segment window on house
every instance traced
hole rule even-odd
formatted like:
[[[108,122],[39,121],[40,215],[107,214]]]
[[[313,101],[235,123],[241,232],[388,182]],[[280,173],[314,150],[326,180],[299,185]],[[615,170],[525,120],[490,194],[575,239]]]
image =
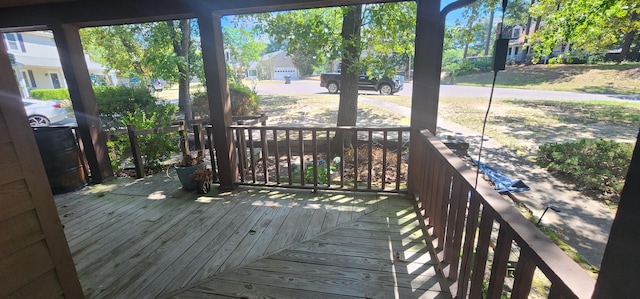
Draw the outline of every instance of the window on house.
[[[37,87],[36,84],[32,70],[27,70],[30,83],[30,87],[32,88],[36,88]]]
[[[506,55],[511,56],[512,54],[512,48],[508,48],[508,54]]]
[[[16,34],[14,33],[8,33],[4,34],[8,49],[11,50],[17,50],[19,49],[18,44],[18,39]]]
[[[515,47],[515,50],[514,55],[518,55],[519,49],[519,47]]]
[[[512,38],[519,38],[521,34],[522,28],[518,27],[514,27],[512,31]]]

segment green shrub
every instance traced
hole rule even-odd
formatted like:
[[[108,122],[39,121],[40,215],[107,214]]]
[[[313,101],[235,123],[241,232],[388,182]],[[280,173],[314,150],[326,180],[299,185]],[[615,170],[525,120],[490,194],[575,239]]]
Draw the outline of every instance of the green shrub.
[[[156,134],[148,134],[139,136],[138,139],[146,170],[150,172],[156,172],[161,170],[161,162],[171,157],[171,155],[179,152],[177,133],[158,133]],[[179,107],[171,103],[166,105],[160,105],[150,106],[143,110],[137,108],[132,112],[128,112],[122,116],[121,121],[124,126],[133,125],[136,130],[140,130],[170,127],[175,120],[175,113]],[[112,158],[112,166],[116,169],[120,169],[122,163],[130,157],[131,149],[129,139],[123,135],[108,143],[108,145],[114,154]]]
[[[543,167],[566,174],[580,186],[591,189],[595,189],[610,193],[619,194],[624,184],[626,175],[631,159],[633,145],[631,144],[605,140],[599,140],[595,141],[591,140],[582,139],[575,142],[563,143],[551,143],[540,146],[537,159],[537,163]]]
[[[94,87],[94,91],[100,115],[104,128],[108,129],[121,127],[122,123],[120,118],[130,112],[140,110],[144,111],[148,109],[154,109],[157,100],[147,88],[139,87],[111,86],[102,86],[98,87]]]
[[[34,89],[30,91],[30,97],[35,99],[48,100],[69,100],[70,98],[69,94],[68,89],[64,89],[60,88],[61,89]]]
[[[231,104],[231,111],[233,116],[244,116],[259,115],[259,98],[255,92],[248,87],[240,83],[235,83],[231,82],[229,84]],[[209,104],[206,91],[198,91],[193,94],[192,99],[192,105],[193,111],[196,117],[205,118],[209,118]]]
[[[456,75],[459,76],[479,72],[486,72],[491,71],[492,66],[492,62],[491,57],[479,57],[472,59],[465,59],[459,63]]]
[[[259,112],[259,99],[256,93],[248,87],[240,83],[231,83],[229,86],[230,92],[232,115],[238,116],[242,116],[257,115]]]

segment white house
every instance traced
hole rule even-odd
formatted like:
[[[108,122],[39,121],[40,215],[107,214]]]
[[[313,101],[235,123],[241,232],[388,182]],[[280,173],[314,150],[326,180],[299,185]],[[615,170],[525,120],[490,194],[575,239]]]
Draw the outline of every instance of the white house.
[[[10,33],[4,33],[3,38],[9,54],[13,59],[12,63],[19,86],[23,97],[29,97],[29,90],[34,89],[46,89],[65,88],[67,87],[53,35],[50,31],[32,31],[34,32]],[[93,80],[101,80],[108,84],[117,84],[117,79],[114,71],[106,76],[104,67],[90,59],[88,55],[84,55],[91,76]]]
[[[290,76],[291,79],[296,80],[299,76],[299,72],[293,63],[291,59],[283,49],[275,52],[268,53],[261,56],[260,61],[251,62],[249,67],[247,70],[247,77],[272,80],[284,80],[286,76]]]

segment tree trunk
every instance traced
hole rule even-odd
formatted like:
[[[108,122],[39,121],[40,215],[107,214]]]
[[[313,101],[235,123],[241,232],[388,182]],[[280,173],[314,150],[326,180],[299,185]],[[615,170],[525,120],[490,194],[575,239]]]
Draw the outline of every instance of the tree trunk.
[[[492,9],[490,13],[490,15],[488,27],[488,31],[485,42],[484,52],[484,56],[488,56],[489,54],[489,50],[491,45],[492,33],[494,18],[495,13],[495,9]]]
[[[190,121],[193,119],[192,106],[190,95],[190,76],[189,65],[190,63],[189,50],[191,43],[191,28],[190,19],[180,20],[180,26],[182,35],[181,38],[181,48],[182,52],[180,56],[184,57],[184,65],[180,64],[178,69],[181,75],[179,82],[179,102],[183,101],[184,105],[185,121]]]
[[[631,59],[631,53],[630,48],[633,41],[637,33],[636,30],[631,30],[631,31],[625,34],[624,41],[621,50],[621,52],[618,58],[618,62],[621,62],[626,59]],[[632,24],[637,20],[638,16],[638,15],[635,11],[631,13],[630,22]]]
[[[338,126],[355,126],[357,117],[358,79],[360,71],[359,65],[359,60],[361,52],[361,44],[360,30],[362,22],[362,7],[359,5],[347,9],[347,13],[343,16],[342,33],[341,31],[342,45],[342,61],[340,91],[340,99],[337,123]]]
[[[337,126],[355,126],[357,118],[358,80],[360,72],[359,61],[361,53],[361,43],[362,5],[345,8],[346,11],[343,16],[343,21],[341,34],[342,42],[342,60],[340,90],[340,97],[337,121]],[[345,142],[345,147],[350,147],[351,134],[348,133],[341,136]]]
[[[636,62],[640,61],[640,34],[638,34],[635,39],[635,45],[634,49],[631,54],[631,60]]]
[[[179,82],[179,90],[178,97],[179,109],[185,113],[185,121],[191,121],[193,117],[192,112],[192,107],[190,98],[189,85],[190,78],[189,67],[189,50],[191,42],[191,35],[190,37],[191,28],[190,19],[179,20],[180,31],[181,33],[180,38],[177,36],[173,21],[166,21],[167,25],[169,26],[174,52],[177,56],[184,58],[184,63],[177,66],[180,75]]]

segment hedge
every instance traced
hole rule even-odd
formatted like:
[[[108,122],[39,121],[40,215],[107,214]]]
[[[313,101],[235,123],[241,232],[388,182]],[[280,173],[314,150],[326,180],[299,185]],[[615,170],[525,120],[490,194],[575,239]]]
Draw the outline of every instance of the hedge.
[[[70,98],[69,94],[68,89],[63,89],[59,88],[61,89],[35,89],[30,91],[30,97],[35,99],[48,100],[69,100]]]

